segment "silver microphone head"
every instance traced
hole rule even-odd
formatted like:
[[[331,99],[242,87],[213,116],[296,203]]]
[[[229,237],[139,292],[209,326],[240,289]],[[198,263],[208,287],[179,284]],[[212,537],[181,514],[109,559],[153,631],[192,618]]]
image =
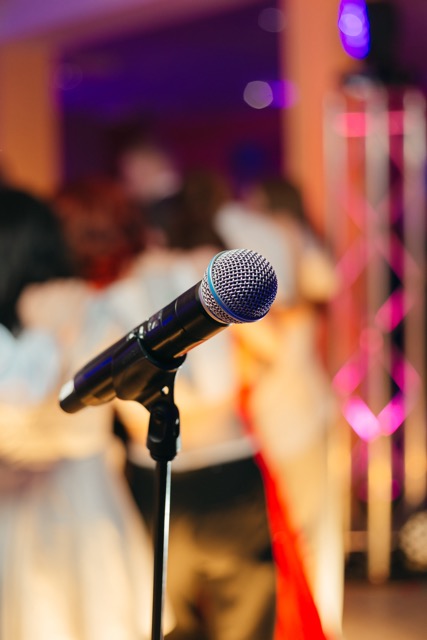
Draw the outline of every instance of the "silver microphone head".
[[[262,256],[254,251],[245,249],[235,249],[222,252],[214,256],[207,268],[201,283],[200,296],[205,310],[216,320],[225,324],[252,322],[257,321],[267,314],[277,294],[277,278],[274,270],[270,263]]]

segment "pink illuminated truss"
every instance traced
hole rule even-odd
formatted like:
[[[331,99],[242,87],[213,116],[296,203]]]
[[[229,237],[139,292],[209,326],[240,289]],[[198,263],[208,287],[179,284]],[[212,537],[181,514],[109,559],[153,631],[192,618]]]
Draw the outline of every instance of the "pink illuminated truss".
[[[342,237],[331,238],[337,249],[337,265],[343,285],[336,307],[339,324],[346,315],[348,322],[359,323],[356,335],[350,336],[349,355],[338,367],[333,379],[334,387],[341,398],[343,415],[356,434],[365,441],[370,441],[382,435],[390,435],[402,426],[422,388],[420,375],[393,341],[391,336],[419,301],[413,291],[405,289],[404,281],[411,279],[422,281],[423,277],[420,266],[406,246],[399,218],[403,215],[402,194],[402,183],[404,179],[403,135],[408,122],[403,108],[390,107],[386,112],[370,109],[367,100],[352,100],[331,119],[331,128],[336,136],[345,140],[348,172],[345,187],[338,185],[335,195],[337,208],[347,218],[341,227]],[[367,389],[372,370],[380,371],[390,390],[388,400],[375,412],[370,406]],[[374,298],[380,302],[376,308],[370,308],[365,289],[370,287],[369,280],[375,272],[375,265],[379,260],[388,272],[388,282],[394,281],[394,287],[387,292],[376,291]],[[386,170],[385,187],[376,201],[369,197],[367,183],[372,177],[369,173],[379,167],[379,172]],[[369,140],[383,147],[383,167],[375,163],[375,148],[373,167],[369,166],[368,150]],[[385,356],[385,342],[389,347],[389,356]]]

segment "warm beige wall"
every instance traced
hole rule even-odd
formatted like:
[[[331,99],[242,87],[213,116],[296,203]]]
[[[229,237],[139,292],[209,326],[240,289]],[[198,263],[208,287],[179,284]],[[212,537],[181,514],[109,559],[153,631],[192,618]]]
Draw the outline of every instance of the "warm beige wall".
[[[300,184],[304,191],[305,198],[311,214],[319,224],[323,226],[325,195],[325,183],[323,149],[323,100],[328,91],[337,85],[341,72],[353,66],[353,62],[344,53],[341,46],[337,25],[339,0],[280,0],[286,17],[286,28],[283,33],[281,56],[283,77],[292,81],[296,85],[299,96],[298,102],[291,108],[283,111],[283,128],[285,155],[285,171]]]
[[[53,94],[53,68],[50,49],[39,44],[17,44],[0,47],[0,164],[14,183],[33,189],[42,194],[48,193],[56,186],[59,177],[58,122],[58,115]]]

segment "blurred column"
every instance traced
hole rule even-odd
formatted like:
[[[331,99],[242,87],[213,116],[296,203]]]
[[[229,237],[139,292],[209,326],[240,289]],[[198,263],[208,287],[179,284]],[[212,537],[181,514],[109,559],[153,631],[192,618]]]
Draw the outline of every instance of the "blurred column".
[[[286,171],[303,189],[309,210],[321,228],[323,227],[325,199],[324,155],[323,142],[323,100],[328,91],[339,84],[339,76],[353,64],[341,47],[337,25],[339,0],[324,0],[317,2],[310,0],[280,0],[286,19],[286,27],[283,33],[281,48],[281,64],[284,77],[295,85],[298,98],[293,107],[283,111],[283,129]]]
[[[407,381],[406,390],[404,457],[405,478],[404,479],[405,499],[408,511],[422,504],[427,494],[427,452],[426,411],[426,359],[427,355],[426,334],[426,298],[425,294],[426,280],[426,189],[425,170],[427,162],[426,133],[426,99],[419,91],[409,91],[404,95],[403,108],[403,120],[402,163],[404,168],[403,203],[406,214],[402,231],[406,250],[403,262],[406,318],[404,340],[407,361],[406,374]]]
[[[326,220],[326,207],[324,131],[324,100],[331,90],[340,85],[340,76],[355,64],[342,51],[337,24],[339,0],[324,0],[317,2],[310,0],[279,0],[286,19],[286,26],[280,44],[280,52],[282,76],[295,87],[295,103],[282,112],[282,123],[284,170],[302,189],[307,207],[315,225],[324,231]],[[348,431],[337,426],[329,433],[327,465],[328,498],[324,507],[328,524],[328,538],[323,541],[321,556],[323,563],[319,573],[314,595],[325,632],[332,637],[340,635],[342,610],[344,569],[343,565],[342,502],[342,479],[350,466],[343,463],[343,452],[348,453],[349,446],[340,441],[348,435]]]
[[[58,150],[59,137],[58,116],[53,93],[53,61],[51,48],[40,44],[15,43],[4,45],[0,49],[0,167],[14,184],[31,189],[41,194],[49,193],[57,183],[59,175]]]
[[[363,359],[366,367],[364,382],[361,386],[362,397],[378,421],[377,432],[366,436],[367,446],[367,569],[370,580],[376,583],[384,582],[389,576],[392,538],[392,445],[388,434],[393,432],[392,419],[394,397],[392,386],[394,367],[392,354],[393,342],[389,302],[391,298],[393,261],[392,248],[393,237],[392,232],[393,197],[389,163],[393,142],[389,124],[389,97],[386,90],[379,88],[371,91],[363,103],[365,125],[368,130],[364,137],[363,174],[364,190],[364,225],[367,261],[365,266],[366,286],[365,296],[360,302],[363,326],[359,341],[364,351]]]

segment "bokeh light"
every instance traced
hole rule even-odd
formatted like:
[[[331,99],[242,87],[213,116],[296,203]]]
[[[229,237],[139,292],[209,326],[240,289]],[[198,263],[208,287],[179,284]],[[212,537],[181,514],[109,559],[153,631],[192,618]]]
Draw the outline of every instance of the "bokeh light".
[[[338,18],[338,24],[342,45],[347,54],[354,58],[361,59],[366,57],[370,49],[370,28],[366,4],[364,0],[341,0]]]
[[[265,81],[251,81],[245,87],[243,95],[244,101],[251,107],[255,109],[264,109],[273,103],[273,91],[269,83]]]
[[[267,107],[282,108],[288,108],[294,105],[298,100],[299,95],[296,86],[291,82],[285,79],[268,81],[261,80],[252,81],[247,84],[244,90],[243,97],[245,102],[254,109],[263,109]]]

